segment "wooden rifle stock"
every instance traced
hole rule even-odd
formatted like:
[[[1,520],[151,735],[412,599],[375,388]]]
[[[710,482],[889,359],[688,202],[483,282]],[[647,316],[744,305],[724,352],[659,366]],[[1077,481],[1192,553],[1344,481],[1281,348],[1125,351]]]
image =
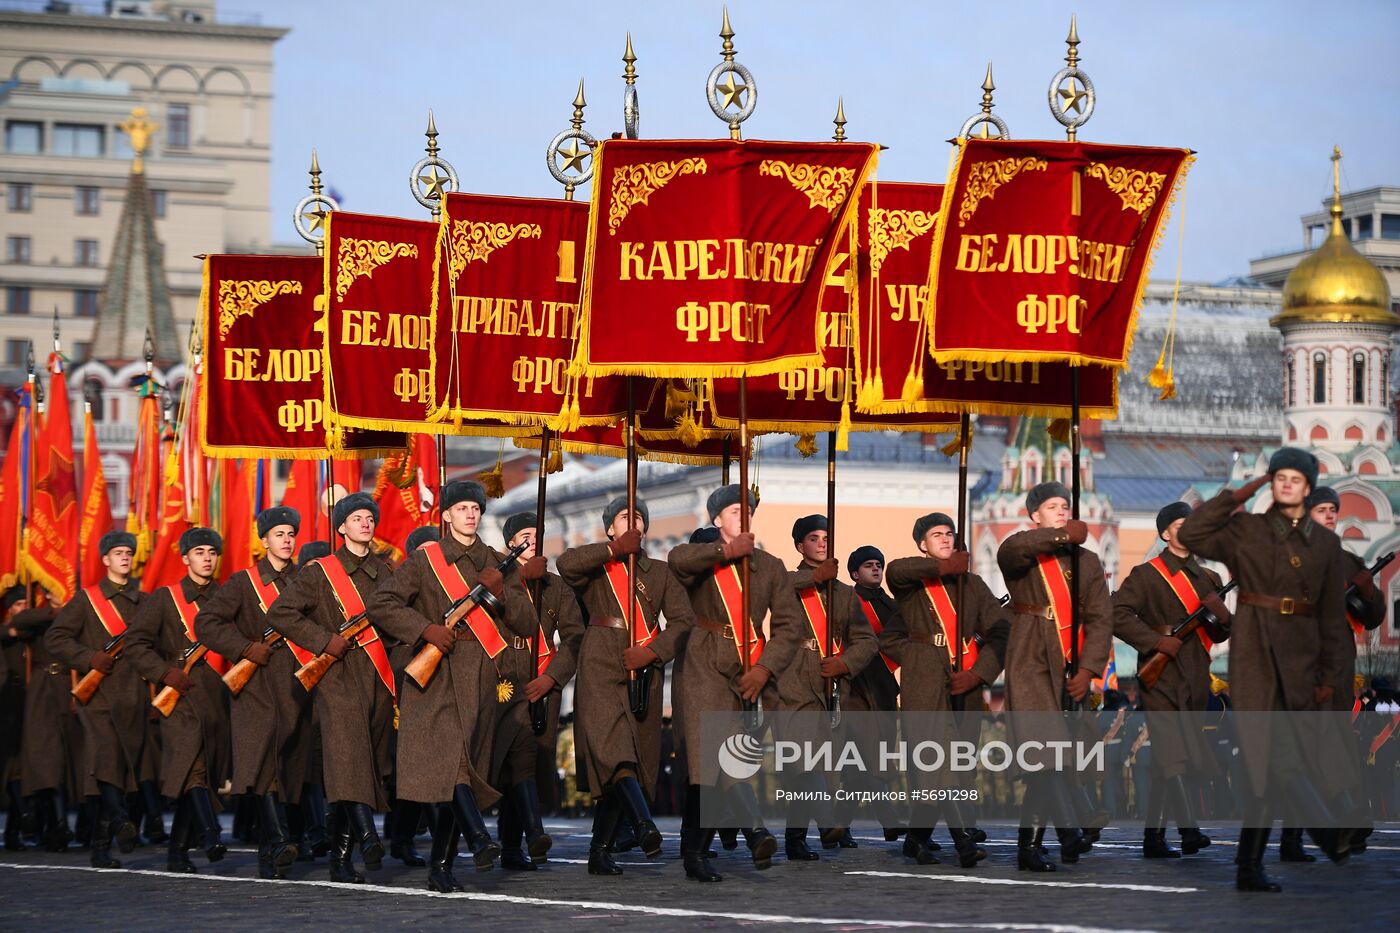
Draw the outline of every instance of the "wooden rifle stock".
[[[258,667],[254,662],[245,658],[238,661],[223,675],[223,681],[234,697],[238,696],[246,686]],[[271,648],[282,642],[283,636],[270,628],[265,633],[262,643]]]
[[[324,675],[339,659],[328,652],[323,652],[299,668],[295,673],[296,678],[308,692],[313,689]],[[349,621],[337,631],[340,636],[350,642],[352,651],[356,643],[355,639],[371,624],[366,614],[362,613]]]
[[[182,696],[174,687],[164,686],[157,694],[150,704],[165,717],[169,717]],[[187,676],[204,657],[208,650],[202,643],[195,643],[188,648],[184,654],[183,669]]]
[[[1149,689],[1153,688],[1161,676],[1171,658],[1167,655],[1154,651],[1140,667],[1138,673],[1139,683]],[[1184,640],[1195,634],[1199,628],[1213,618],[1204,603],[1170,631],[1171,637]],[[1232,580],[1215,594],[1223,598],[1236,587],[1236,581]]]
[[[1379,627],[1384,620],[1384,614],[1373,620],[1374,624],[1367,625],[1367,605],[1356,584],[1349,583],[1344,594],[1344,600],[1347,612],[1368,631]],[[1372,579],[1395,558],[1395,552],[1393,551],[1379,557],[1366,571]]]
[[[105,678],[106,674],[96,669],[90,669],[78,682],[70,692],[80,706],[89,703]],[[103,649],[104,653],[114,659],[118,658],[122,653],[124,633],[113,637]]]

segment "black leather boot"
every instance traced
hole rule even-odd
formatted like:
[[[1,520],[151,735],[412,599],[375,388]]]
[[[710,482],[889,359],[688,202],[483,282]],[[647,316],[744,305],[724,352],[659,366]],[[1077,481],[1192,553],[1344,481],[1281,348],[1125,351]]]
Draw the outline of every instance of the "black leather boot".
[[[968,820],[956,802],[948,801],[943,806],[949,828],[949,833],[961,867],[966,868],[974,867],[978,861],[986,858],[986,851],[979,848],[973,839],[971,831],[964,826]]]
[[[6,794],[8,801],[8,808],[4,834],[4,848],[8,851],[23,851],[26,847],[22,838],[22,830],[26,829],[26,824],[32,824],[32,814],[25,818],[28,811],[24,799],[19,792],[20,788],[20,781],[10,781],[6,786]],[[32,833],[32,827],[27,830]]]
[[[658,858],[661,854],[662,836],[652,819],[645,795],[636,777],[627,776],[615,781],[612,786],[611,792],[617,799],[622,811],[631,822],[636,834],[638,845],[648,858]]]
[[[121,862],[110,855],[111,830],[111,823],[100,805],[92,824],[90,862],[93,868],[116,869],[121,868]]]
[[[1322,801],[1315,788],[1305,775],[1298,774],[1289,782],[1288,793],[1299,810],[1313,820],[1312,826],[1333,826],[1334,822],[1331,809]],[[1313,842],[1332,862],[1340,864],[1350,856],[1350,831],[1341,831],[1331,828],[1318,829],[1310,828],[1306,831]]]
[[[1018,829],[1017,857],[1017,869],[1038,872],[1053,872],[1057,870],[1056,865],[1052,862],[1046,861],[1036,840],[1036,831],[1034,827],[1025,826]]]
[[[334,804],[328,811],[327,829],[330,839],[331,847],[328,853],[329,877],[332,882],[357,884],[363,883],[365,879],[354,867],[351,857],[353,828],[347,804]]]
[[[705,857],[712,859],[717,858],[718,854],[713,848],[713,843],[716,836],[716,830],[712,829],[706,829],[701,837],[700,850]]]
[[[389,852],[390,856],[399,860],[405,865],[411,867],[422,867],[427,863],[416,850],[415,837],[419,822],[421,804],[400,799],[395,801],[392,812],[392,829]]]
[[[1303,829],[1286,827],[1281,830],[1279,848],[1280,860],[1284,862],[1314,862],[1318,859],[1303,848]]]
[[[687,828],[682,832],[681,843],[683,862],[686,876],[702,883],[713,883],[723,881],[722,876],[711,867],[708,859],[700,849],[702,831],[697,828]]]
[[[259,798],[259,814],[262,836],[262,844],[279,877],[284,877],[283,872],[296,860],[298,852],[297,847],[290,842],[286,826],[285,814],[275,792],[267,792]]]
[[[734,784],[725,789],[724,793],[730,809],[739,823],[756,870],[766,870],[770,868],[777,849],[776,837],[764,826],[754,789],[749,784]]]
[[[1194,798],[1187,786],[1184,776],[1176,775],[1169,779],[1167,785],[1167,808],[1176,810],[1178,831],[1181,839],[1181,854],[1186,855],[1195,855],[1199,850],[1211,845],[1211,839],[1198,829],[1198,817],[1194,803]]]
[[[1155,775],[1151,782],[1146,810],[1143,834],[1142,853],[1144,858],[1155,859],[1180,858],[1182,853],[1167,844],[1166,839],[1164,810],[1166,793],[1165,781]]]
[[[138,834],[137,828],[128,816],[125,793],[119,788],[106,782],[98,782],[101,799],[101,807],[106,820],[110,826],[111,836],[115,841],[121,854],[128,854],[135,850]]]
[[[501,868],[520,871],[534,871],[538,868],[522,848],[523,833],[512,796],[508,796],[501,801],[499,808],[497,837],[501,846],[502,852],[500,860]]]
[[[536,782],[532,777],[512,785],[510,792],[511,803],[520,827],[524,834],[527,851],[532,861],[537,864],[544,863],[547,859],[547,854],[552,846],[552,838],[544,832],[539,794]]]
[[[903,853],[906,857],[914,859],[917,864],[924,865],[940,864],[940,860],[928,845],[932,830],[921,827],[911,827],[906,833],[903,845]]]
[[[327,855],[331,848],[332,843],[327,827],[328,807],[322,784],[308,783],[303,786],[301,806],[303,830],[299,847],[300,856],[306,860],[312,860]]]
[[[170,837],[165,831],[163,821],[163,802],[155,781],[140,781],[138,785],[144,807],[144,815],[142,833],[150,844],[158,845],[167,842]]]
[[[375,824],[373,812],[368,804],[357,802],[346,802],[341,804],[349,813],[354,834],[354,840],[358,845],[366,870],[377,871],[381,869],[384,853],[384,848]]]
[[[191,817],[190,806],[188,798],[182,798],[176,805],[172,820],[167,846],[167,871],[181,873],[196,873],[196,868],[188,855]]]
[[[717,830],[717,834],[721,842],[722,848],[727,851],[737,849],[739,832],[737,828],[728,827]]]
[[[1276,883],[1265,874],[1263,864],[1263,854],[1267,846],[1270,829],[1245,826],[1240,831],[1236,860],[1237,869],[1236,886],[1238,891],[1278,893],[1282,890],[1280,885]]]
[[[785,855],[788,861],[815,861],[820,859],[819,854],[811,850],[806,841],[807,831],[806,827],[790,827],[785,830],[784,845]]]
[[[467,840],[468,848],[472,852],[476,870],[482,872],[491,870],[500,854],[500,847],[490,836],[473,792],[469,785],[459,784],[454,789],[452,807],[458,824]]]
[[[1078,827],[1070,827],[1062,829],[1056,826],[1056,835],[1060,845],[1060,861],[1068,865],[1079,862],[1079,856],[1091,850],[1093,844]]]
[[[44,802],[49,812],[48,825],[44,840],[45,849],[49,852],[65,852],[74,835],[69,830],[66,796],[63,787],[46,791]]]
[[[222,860],[227,850],[221,839],[221,828],[214,810],[212,798],[208,788],[198,787],[189,790],[184,797],[189,807],[189,840],[204,849],[208,861],[212,863]]]
[[[592,837],[589,849],[588,872],[592,875],[617,876],[623,873],[612,858],[610,847],[621,813],[619,805],[611,793],[606,793],[596,801]]]
[[[459,833],[452,807],[446,806],[439,806],[433,829],[429,863],[428,890],[443,893],[461,892],[463,889],[453,876],[452,869],[455,859]]]

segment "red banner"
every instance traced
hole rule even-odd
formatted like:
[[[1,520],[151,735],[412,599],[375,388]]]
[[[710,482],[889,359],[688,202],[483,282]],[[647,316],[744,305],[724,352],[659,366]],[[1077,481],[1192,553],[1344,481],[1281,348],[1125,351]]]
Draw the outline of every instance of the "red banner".
[[[100,452],[95,435],[95,427],[91,412],[84,412],[83,478],[82,510],[79,529],[81,584],[88,585],[101,580],[105,575],[105,569],[99,549],[100,538],[112,529],[114,525]]]
[[[583,325],[577,360],[585,372],[685,377],[763,375],[819,361],[818,313],[832,255],[844,244],[860,193],[875,166],[877,147],[861,143],[810,143],[714,140],[610,140],[595,150],[595,173],[581,306]]]
[[[1152,256],[1170,203],[1191,159],[1189,150],[1102,145],[1094,143],[973,139],[960,141],[956,164],[945,192],[929,279],[929,351],[936,360],[1058,361],[1125,367]]]
[[[24,565],[30,577],[46,588],[60,604],[72,599],[77,590],[79,506],[68,398],[62,360],[57,354],[51,354],[49,365],[51,374],[47,411],[37,438],[33,504],[24,536]]]
[[[325,238],[325,293],[328,310],[324,340],[326,367],[326,412],[330,425],[385,430],[428,431],[427,417],[433,404],[432,348],[434,323],[432,314],[439,225],[431,222],[333,211],[328,217]]]
[[[444,202],[439,249],[445,260],[439,265],[434,310],[433,370],[435,382],[435,403],[430,420],[450,423],[454,432],[502,435],[500,424],[557,426],[567,395],[578,398],[569,420],[573,425],[611,423],[625,412],[624,386],[621,379],[601,377],[578,379],[569,374],[578,327],[578,307],[584,243],[587,235],[588,205],[580,202],[453,193]]]

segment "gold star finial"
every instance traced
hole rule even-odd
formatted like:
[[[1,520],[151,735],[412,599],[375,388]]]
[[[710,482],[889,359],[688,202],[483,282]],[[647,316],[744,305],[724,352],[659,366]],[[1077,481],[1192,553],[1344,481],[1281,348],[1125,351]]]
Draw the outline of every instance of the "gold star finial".
[[[1063,103],[1064,112],[1070,112],[1083,113],[1083,101],[1087,96],[1087,92],[1080,90],[1079,82],[1075,77],[1071,76],[1065,79],[1065,84],[1060,87],[1057,92]]]
[[[571,138],[567,146],[561,146],[558,153],[564,160],[559,170],[566,172],[572,168],[582,174],[584,170],[583,162],[591,157],[591,152],[585,147],[581,149],[577,138]]]
[[[437,165],[432,165],[429,169],[429,174],[418,175],[418,181],[424,185],[423,196],[431,200],[440,201],[448,191],[443,187],[451,181],[450,177],[446,175],[439,175]]]
[[[721,108],[726,110],[732,106],[742,109],[743,104],[742,95],[748,91],[748,87],[742,80],[736,81],[734,71],[725,72],[725,78],[715,88],[722,97]]]
[[[149,146],[150,140],[159,124],[148,119],[146,108],[138,106],[133,108],[128,119],[117,125],[118,129],[126,133],[129,137],[134,155],[132,167],[133,174],[143,173],[143,157]]]

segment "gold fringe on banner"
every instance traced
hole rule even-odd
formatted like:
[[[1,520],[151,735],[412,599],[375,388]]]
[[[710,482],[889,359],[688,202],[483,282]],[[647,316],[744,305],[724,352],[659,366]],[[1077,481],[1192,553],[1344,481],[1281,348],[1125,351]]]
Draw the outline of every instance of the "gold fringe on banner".
[[[803,458],[809,458],[815,454],[818,448],[813,433],[801,433],[796,441],[795,448]]]

